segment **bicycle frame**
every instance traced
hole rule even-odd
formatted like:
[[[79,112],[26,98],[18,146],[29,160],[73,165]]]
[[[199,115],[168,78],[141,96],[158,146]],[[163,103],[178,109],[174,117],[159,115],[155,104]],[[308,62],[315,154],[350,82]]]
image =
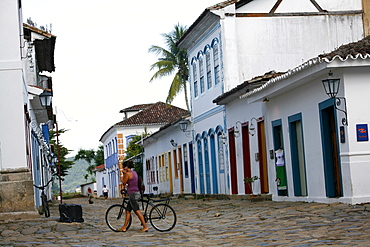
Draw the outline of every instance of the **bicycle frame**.
[[[156,200],[150,198],[153,194],[144,194],[138,201],[140,210],[141,210],[144,217],[145,222],[150,222],[153,227],[157,230],[162,232],[172,230],[176,223],[176,214],[172,207],[169,205],[171,198],[162,199]],[[121,204],[115,204],[110,206],[107,210],[105,216],[105,220],[107,224],[110,229],[117,232],[120,226],[124,223],[119,220],[123,219],[124,221],[127,214],[124,213],[127,208],[129,201],[129,197],[125,195]],[[126,231],[130,228],[132,217],[131,216],[126,227]],[[125,192],[120,192],[123,194]]]

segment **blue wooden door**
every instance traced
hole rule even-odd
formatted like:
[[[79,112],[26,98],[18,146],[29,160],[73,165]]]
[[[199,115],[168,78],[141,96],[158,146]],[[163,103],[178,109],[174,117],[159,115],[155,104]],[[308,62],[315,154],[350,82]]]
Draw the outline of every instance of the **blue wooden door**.
[[[200,190],[200,194],[205,194],[204,185],[204,175],[203,164],[202,149],[202,145],[200,140],[197,141],[198,154],[199,176],[199,182]]]
[[[320,112],[320,118],[322,142],[324,169],[326,192],[326,197],[339,197],[343,196],[342,189],[342,185],[341,168],[339,154],[339,148],[337,128],[336,119],[336,114],[334,104],[334,99],[331,99],[319,104]]]
[[[212,135],[210,137],[211,159],[212,165],[212,179],[213,187],[212,185],[213,190],[213,194],[218,194],[218,180],[217,171],[216,154],[215,141],[215,137],[216,136]]]
[[[205,166],[206,190],[207,194],[211,194],[211,190],[210,173],[210,164],[209,160],[208,143],[208,139],[206,138],[204,138],[204,154]]]

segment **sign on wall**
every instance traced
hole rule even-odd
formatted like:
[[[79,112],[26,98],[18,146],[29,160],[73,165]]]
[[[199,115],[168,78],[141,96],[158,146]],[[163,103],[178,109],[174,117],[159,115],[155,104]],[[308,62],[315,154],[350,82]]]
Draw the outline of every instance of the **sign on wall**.
[[[356,127],[357,136],[357,140],[358,142],[363,141],[368,141],[368,125],[366,124],[357,124]]]

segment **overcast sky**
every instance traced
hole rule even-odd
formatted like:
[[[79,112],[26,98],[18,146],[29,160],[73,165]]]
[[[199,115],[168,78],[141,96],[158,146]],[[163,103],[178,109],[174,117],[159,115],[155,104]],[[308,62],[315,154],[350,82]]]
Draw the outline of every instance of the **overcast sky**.
[[[161,102],[165,102],[171,79],[164,79],[149,83],[149,80],[154,72],[149,71],[150,65],[157,61],[157,57],[153,54],[148,54],[148,48],[152,45],[158,45],[164,47],[163,39],[160,33],[167,33],[173,30],[174,25],[179,23],[188,27],[194,22],[207,7],[217,4],[221,0],[144,0],[140,1],[110,0],[22,0],[24,23],[29,17],[36,23],[38,27],[52,24],[52,34],[56,35],[55,60],[56,71],[48,75],[52,76],[54,93],[53,102],[54,110],[57,114],[59,128],[69,129],[68,133],[61,134],[60,140],[65,147],[74,150],[69,156],[75,155],[80,148],[87,149],[97,149],[102,134],[113,125],[122,120],[123,115],[118,112],[122,109],[137,104]],[[186,109],[183,95],[179,95],[172,104]]]

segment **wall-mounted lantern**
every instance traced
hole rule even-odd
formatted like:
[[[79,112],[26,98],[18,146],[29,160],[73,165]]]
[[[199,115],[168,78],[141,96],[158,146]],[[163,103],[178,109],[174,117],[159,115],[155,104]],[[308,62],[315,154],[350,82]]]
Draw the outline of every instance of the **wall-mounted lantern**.
[[[322,80],[323,86],[328,97],[333,98],[335,101],[335,108],[345,114],[345,116],[342,120],[342,124],[348,126],[347,111],[346,105],[346,101],[345,97],[337,97],[337,95],[339,90],[340,80],[339,78],[335,78],[334,79],[333,74],[330,70],[329,74],[329,78]],[[337,108],[342,104],[342,100],[344,103],[344,109]]]
[[[176,147],[177,145],[177,143],[172,139],[171,138],[170,142],[173,147]]]
[[[43,107],[47,107],[51,106],[52,99],[53,95],[52,93],[46,90],[44,90],[39,96],[41,104]]]
[[[189,123],[189,121],[185,120],[181,120],[179,123],[179,125],[180,129],[184,132],[187,137],[192,137],[193,130],[189,130],[188,132],[187,128]]]
[[[253,120],[257,123],[257,120],[254,116],[252,119],[251,117],[249,128],[249,134],[252,136],[254,136],[256,132],[255,125],[254,127]]]

